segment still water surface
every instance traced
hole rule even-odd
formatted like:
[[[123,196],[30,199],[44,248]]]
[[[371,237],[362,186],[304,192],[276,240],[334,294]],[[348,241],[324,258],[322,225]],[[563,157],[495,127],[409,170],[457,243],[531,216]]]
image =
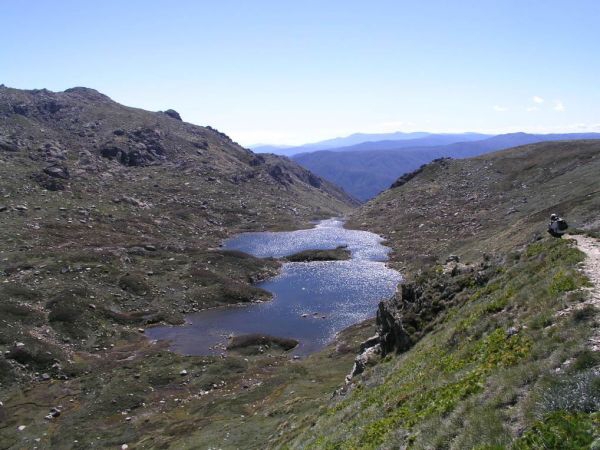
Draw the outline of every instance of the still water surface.
[[[389,249],[381,244],[382,238],[370,232],[344,229],[342,220],[330,219],[318,223],[315,228],[290,232],[265,232],[243,233],[224,242],[223,248],[242,251],[258,257],[280,257],[311,249],[330,249],[345,244],[352,253],[351,260],[301,263],[285,263],[280,274],[256,285],[273,293],[273,300],[269,302],[211,309],[187,316],[187,325],[174,327],[169,326],[149,328],[145,332],[151,339],[170,340],[172,349],[183,354],[202,355],[221,353],[229,335],[260,333],[297,339],[300,343],[293,353],[303,355],[319,350],[329,343],[337,332],[364,319],[375,315],[378,302],[392,296],[401,278],[399,273],[385,266]]]

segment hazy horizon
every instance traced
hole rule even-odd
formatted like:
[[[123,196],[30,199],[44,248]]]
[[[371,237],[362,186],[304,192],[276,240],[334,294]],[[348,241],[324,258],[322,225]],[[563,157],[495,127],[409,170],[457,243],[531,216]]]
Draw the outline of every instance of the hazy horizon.
[[[544,135],[549,134],[568,134],[591,133],[600,133],[600,126],[597,130],[585,131],[560,131],[562,130],[542,132],[521,130],[519,129],[495,132],[463,131],[444,131],[434,132],[422,130],[407,131],[397,130],[386,133],[368,133],[358,132],[345,135],[335,136],[329,136],[322,139],[294,144],[282,143],[282,144],[267,142],[251,144],[246,145],[246,147],[250,148],[271,146],[284,148],[287,147],[291,148],[299,146],[317,144],[324,141],[347,138],[356,135],[369,135],[403,133],[428,133],[434,135],[442,135],[446,134],[453,135],[483,134],[492,137],[506,134],[521,133]]]
[[[4,24],[1,31],[0,60],[4,62],[0,83],[20,89],[47,88],[57,92],[73,86],[86,86],[99,90],[120,103],[150,110],[176,109],[187,122],[216,127],[244,145],[297,145],[357,133],[411,132],[416,131],[459,133],[467,131],[494,134],[519,131],[539,133],[600,131],[600,88],[596,81],[600,60],[594,57],[600,32],[595,22],[600,15],[600,3],[589,0],[567,3],[555,1],[453,2],[432,1],[424,3],[384,1],[369,5],[356,1],[306,2],[290,4],[272,1],[244,2],[181,1],[174,4],[157,1],[106,2],[83,5],[75,1],[47,2],[33,0],[0,4]]]

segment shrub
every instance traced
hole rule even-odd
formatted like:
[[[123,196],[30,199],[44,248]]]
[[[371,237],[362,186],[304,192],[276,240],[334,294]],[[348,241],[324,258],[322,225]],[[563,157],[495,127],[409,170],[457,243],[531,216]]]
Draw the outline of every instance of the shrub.
[[[3,297],[7,297],[20,298],[26,300],[35,300],[40,297],[40,293],[29,288],[19,284],[7,284],[2,287],[1,293]]]
[[[573,321],[577,323],[586,322],[594,318],[597,313],[596,308],[592,305],[587,305],[580,309],[575,310],[572,317]]]
[[[0,317],[11,320],[17,321],[25,324],[38,325],[43,324],[44,320],[43,315],[37,311],[23,305],[11,302],[8,302],[0,304]]]
[[[30,367],[41,371],[50,368],[60,354],[60,349],[51,346],[47,343],[32,339],[25,339],[25,345],[21,347],[13,347],[6,356],[9,359],[11,359],[23,364],[29,365]]]
[[[577,357],[572,367],[574,371],[580,371],[592,368],[600,365],[600,352],[596,352],[588,350],[583,350]]]
[[[554,320],[554,316],[551,312],[547,311],[543,311],[532,318],[530,322],[530,327],[535,330],[539,330],[540,329],[545,328],[553,324]]]
[[[89,292],[83,287],[76,287],[70,290],[65,290],[59,293],[48,302],[46,306],[50,311],[48,315],[48,320],[57,331],[64,333],[74,338],[84,338],[86,335],[86,329],[90,327],[90,322],[82,319],[88,310],[86,298],[89,296]]]
[[[83,306],[79,304],[76,300],[70,299],[66,299],[66,300],[56,303],[53,307],[48,316],[48,320],[51,322],[56,322],[75,323],[80,317],[83,314],[84,310]]]
[[[544,419],[537,422],[518,440],[513,445],[513,450],[545,449],[576,450],[589,448],[598,435],[598,428],[600,424],[600,413],[593,414],[575,413],[571,413],[564,411],[558,411],[547,415]]]
[[[599,374],[597,370],[589,369],[568,377],[564,376],[547,380],[547,385],[541,394],[541,398],[537,405],[538,415],[544,415],[551,412],[558,411],[584,412],[588,413],[600,410],[600,389]]]
[[[10,383],[15,380],[15,374],[10,364],[7,360],[0,356],[0,385],[5,385]]]
[[[176,373],[171,370],[168,365],[164,368],[168,370],[162,371],[156,370],[151,372],[148,376],[148,382],[151,386],[156,387],[165,386],[170,384],[176,381],[180,377]]]
[[[549,289],[549,293],[554,296],[558,295],[562,293],[571,291],[575,290],[578,286],[576,280],[572,275],[561,270],[554,275],[550,284]]]
[[[484,312],[487,313],[491,314],[502,311],[507,305],[508,303],[508,299],[505,295],[501,297],[496,299],[488,303],[484,306]]]
[[[253,256],[241,251],[235,250],[219,250],[218,253],[224,256],[239,259],[254,259],[254,257]]]
[[[217,284],[226,284],[228,280],[224,279],[224,277],[204,268],[195,268],[190,271],[190,276],[193,281],[205,287]]]

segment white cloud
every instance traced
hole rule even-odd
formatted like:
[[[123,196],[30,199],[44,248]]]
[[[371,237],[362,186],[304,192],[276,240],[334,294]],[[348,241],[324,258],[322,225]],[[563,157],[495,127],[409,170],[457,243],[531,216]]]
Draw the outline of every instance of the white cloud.
[[[526,111],[530,112],[537,111],[540,109],[536,106],[529,106],[531,107],[527,107],[526,110]]]
[[[556,100],[554,103],[554,105],[553,110],[559,112],[563,112],[565,109],[564,105],[561,100]]]
[[[496,111],[499,112],[504,112],[508,111],[508,108],[503,106],[496,105],[492,108]]]
[[[534,103],[538,104],[542,104],[544,101],[544,99],[538,96],[534,96],[532,99]]]

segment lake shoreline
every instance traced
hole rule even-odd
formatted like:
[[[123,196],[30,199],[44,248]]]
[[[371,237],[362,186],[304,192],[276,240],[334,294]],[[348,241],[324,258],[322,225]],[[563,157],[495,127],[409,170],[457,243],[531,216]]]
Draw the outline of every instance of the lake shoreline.
[[[158,326],[146,329],[148,338],[170,342],[171,350],[187,355],[226,354],[228,345],[225,338],[256,333],[300,341],[300,345],[290,353],[304,356],[324,348],[342,330],[375,315],[378,302],[393,296],[402,275],[386,266],[388,249],[381,244],[382,238],[370,232],[346,230],[343,219],[333,218],[314,223],[314,228],[285,232],[256,232],[239,234],[224,241],[221,251],[246,252],[254,257],[276,259],[282,263],[276,274],[252,285],[272,294],[271,300],[221,306],[186,315],[186,325],[175,327]],[[285,260],[291,255],[300,255],[301,262],[289,262]]]

